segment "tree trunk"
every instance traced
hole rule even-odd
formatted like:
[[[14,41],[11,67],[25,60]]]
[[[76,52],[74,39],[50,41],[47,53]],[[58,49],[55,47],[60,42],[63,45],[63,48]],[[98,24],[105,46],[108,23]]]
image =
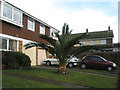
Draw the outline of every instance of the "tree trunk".
[[[67,66],[59,66],[58,69],[57,73],[62,74],[68,74],[66,67]]]

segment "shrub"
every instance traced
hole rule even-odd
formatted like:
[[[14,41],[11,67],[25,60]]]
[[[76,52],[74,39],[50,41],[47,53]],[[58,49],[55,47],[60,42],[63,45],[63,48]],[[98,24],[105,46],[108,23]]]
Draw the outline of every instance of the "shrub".
[[[18,52],[8,51],[2,51],[2,66],[3,64],[6,68],[7,69],[18,69],[16,68],[28,69],[31,65],[31,63],[30,58],[26,55],[22,53]]]

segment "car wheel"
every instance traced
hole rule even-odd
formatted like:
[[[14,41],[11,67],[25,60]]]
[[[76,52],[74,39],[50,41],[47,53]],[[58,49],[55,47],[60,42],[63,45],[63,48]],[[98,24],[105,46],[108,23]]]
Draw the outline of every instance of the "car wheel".
[[[72,68],[74,66],[73,63],[69,63],[68,66],[68,67]]]
[[[81,63],[80,68],[85,69],[87,67],[86,64],[82,64]]]
[[[111,66],[109,66],[105,69],[108,71],[113,71],[113,67]]]
[[[47,66],[50,66],[51,64],[50,60],[49,62],[48,60],[46,63]]]

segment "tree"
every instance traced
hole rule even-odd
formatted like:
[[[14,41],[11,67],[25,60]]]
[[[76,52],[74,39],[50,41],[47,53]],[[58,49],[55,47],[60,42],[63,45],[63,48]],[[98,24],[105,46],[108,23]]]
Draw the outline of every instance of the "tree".
[[[66,69],[66,65],[67,65],[69,60],[71,57],[72,56],[76,56],[78,53],[91,49],[91,46],[87,46],[75,47],[76,44],[79,44],[79,40],[84,38],[85,36],[86,38],[87,33],[83,33],[82,35],[78,36],[72,36],[71,31],[72,33],[72,29],[70,32],[69,30],[69,26],[66,24],[65,23],[62,30],[62,34],[60,35],[59,33],[55,33],[55,34],[58,39],[58,40],[53,39],[53,38],[46,35],[40,35],[40,39],[41,38],[45,40],[50,43],[49,45],[47,44],[42,43],[38,42],[35,43],[31,42],[33,43],[29,43],[25,45],[26,49],[33,47],[41,47],[53,55],[53,57],[57,59],[59,63],[59,67],[57,72],[60,73],[65,74],[67,73]]]

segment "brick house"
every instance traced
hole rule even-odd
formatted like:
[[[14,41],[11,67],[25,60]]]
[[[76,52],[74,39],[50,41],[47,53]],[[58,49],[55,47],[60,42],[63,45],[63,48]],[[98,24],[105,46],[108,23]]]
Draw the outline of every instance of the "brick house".
[[[29,42],[36,42],[48,43],[40,38],[39,39],[39,34],[45,34],[54,38],[55,38],[54,35],[55,32],[59,32],[58,30],[37,18],[20,9],[13,5],[3,0],[0,0],[0,47],[1,45],[0,50],[11,51],[17,51],[22,52],[26,54],[30,57],[32,63],[30,64],[33,65],[41,65],[43,60],[46,58],[49,58],[49,53],[44,50],[40,48],[35,47],[25,50],[25,49],[24,45]]]

